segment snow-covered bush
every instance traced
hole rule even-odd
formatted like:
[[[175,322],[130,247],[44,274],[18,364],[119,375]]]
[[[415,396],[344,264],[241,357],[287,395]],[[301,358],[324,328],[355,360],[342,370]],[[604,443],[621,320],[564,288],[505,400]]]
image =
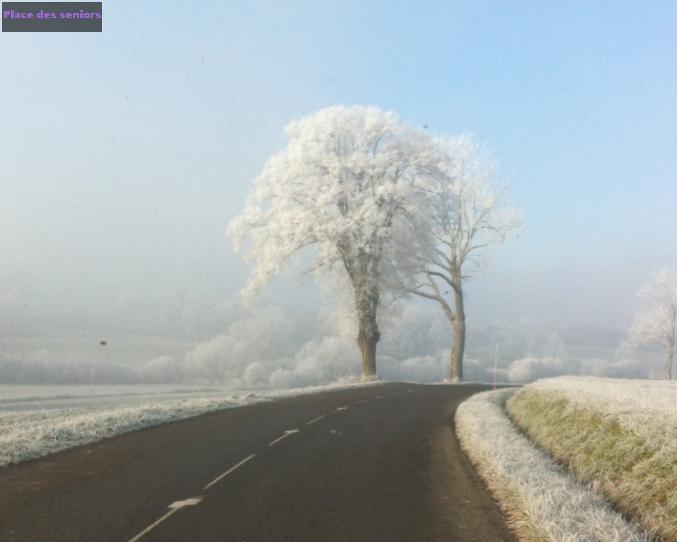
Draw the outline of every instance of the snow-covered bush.
[[[563,375],[572,372],[572,367],[567,365],[563,359],[550,357],[540,358],[530,357],[513,361],[508,368],[507,372],[509,381],[515,383],[520,383],[531,382],[540,378]]]

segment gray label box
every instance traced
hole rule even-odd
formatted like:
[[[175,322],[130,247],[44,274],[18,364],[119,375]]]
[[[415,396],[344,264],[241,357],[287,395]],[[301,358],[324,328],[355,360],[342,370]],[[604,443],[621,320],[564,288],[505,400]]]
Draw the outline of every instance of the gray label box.
[[[102,2],[2,2],[2,32],[102,32]]]

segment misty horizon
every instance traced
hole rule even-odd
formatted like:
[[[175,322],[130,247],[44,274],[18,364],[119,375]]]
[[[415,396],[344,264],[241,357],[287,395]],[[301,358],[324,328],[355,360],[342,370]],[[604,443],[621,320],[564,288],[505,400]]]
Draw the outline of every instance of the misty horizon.
[[[0,356],[67,361],[89,356],[102,363],[108,354],[80,345],[119,334],[153,336],[200,345],[222,335],[249,313],[239,298],[251,268],[226,238],[226,226],[242,210],[252,183],[270,156],[284,148],[283,129],[289,122],[334,104],[376,106],[397,112],[405,123],[433,134],[473,133],[497,161],[497,180],[510,186],[511,198],[524,212],[525,228],[496,249],[486,270],[466,283],[470,355],[481,352],[491,364],[490,341],[478,339],[500,328],[530,327],[545,340],[553,333],[567,346],[604,345],[612,359],[631,324],[637,304],[636,293],[654,271],[663,266],[677,267],[677,253],[672,249],[677,228],[677,186],[675,69],[674,4],[651,8],[600,3],[589,7],[524,5],[490,9],[468,3],[421,6],[287,6],[262,3],[208,4],[202,8],[199,28],[170,6],[154,7],[119,3],[108,5],[102,34],[4,34],[5,82],[0,88],[4,112],[0,158]],[[331,311],[324,287],[301,279],[291,270],[274,279],[254,306],[263,313],[271,307],[290,315]],[[138,367],[163,356],[183,356],[190,347],[176,349],[159,343],[156,348],[122,349]],[[342,333],[325,327],[316,338],[302,330],[285,357],[308,342]],[[444,318],[436,308],[409,300],[437,327]],[[75,338],[71,351],[54,347],[54,338]],[[417,354],[435,355],[441,344]]]

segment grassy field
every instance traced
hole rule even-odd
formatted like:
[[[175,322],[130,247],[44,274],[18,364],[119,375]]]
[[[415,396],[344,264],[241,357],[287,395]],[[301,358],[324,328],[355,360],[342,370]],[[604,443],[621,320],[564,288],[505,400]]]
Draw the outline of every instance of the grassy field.
[[[677,541],[677,382],[571,377],[563,377],[535,382],[524,387],[507,402],[507,410],[514,422],[538,444],[567,466],[573,474],[602,493],[621,511],[637,520],[648,532],[656,534],[665,540]]]
[[[611,508],[607,501],[585,484],[579,482],[569,472],[518,430],[505,411],[505,403],[517,390],[513,388],[475,394],[458,407],[455,417],[456,433],[463,448],[498,502],[506,516],[508,524],[520,540],[527,542],[649,542],[652,538]]]

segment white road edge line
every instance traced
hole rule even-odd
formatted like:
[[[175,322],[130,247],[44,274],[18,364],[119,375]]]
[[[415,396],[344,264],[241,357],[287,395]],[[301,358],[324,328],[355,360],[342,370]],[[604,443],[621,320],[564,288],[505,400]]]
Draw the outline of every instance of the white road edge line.
[[[202,501],[203,497],[194,497],[181,501],[177,501],[169,505],[170,511],[161,517],[152,524],[132,538],[127,542],[135,542],[152,530],[176,512],[182,508],[190,506],[196,506]]]
[[[344,411],[342,410],[346,410],[350,407],[346,406],[341,406],[343,407],[339,407],[335,409],[335,412]]]
[[[283,434],[283,435],[279,437],[267,445],[270,447],[284,439],[289,436],[296,433],[301,432],[297,429],[294,429],[290,430],[286,430]]]
[[[306,425],[310,425],[323,419],[327,417],[327,416],[328,415],[324,414],[307,422]]]
[[[243,460],[226,471],[206,485],[203,489],[206,490],[212,486],[244,464],[254,458],[257,454],[252,454]]]
[[[355,405],[358,405],[367,403],[371,400],[369,399],[365,399],[355,402]]]

